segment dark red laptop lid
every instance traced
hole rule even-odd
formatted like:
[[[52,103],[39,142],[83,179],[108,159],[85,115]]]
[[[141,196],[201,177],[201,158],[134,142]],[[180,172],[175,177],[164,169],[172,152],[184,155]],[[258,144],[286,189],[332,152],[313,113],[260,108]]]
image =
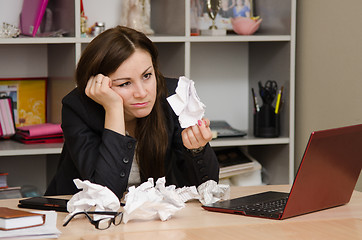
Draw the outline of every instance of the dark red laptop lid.
[[[357,125],[312,132],[297,174],[286,206],[282,218],[286,218],[320,210],[345,204],[349,202],[362,168],[362,125]]]

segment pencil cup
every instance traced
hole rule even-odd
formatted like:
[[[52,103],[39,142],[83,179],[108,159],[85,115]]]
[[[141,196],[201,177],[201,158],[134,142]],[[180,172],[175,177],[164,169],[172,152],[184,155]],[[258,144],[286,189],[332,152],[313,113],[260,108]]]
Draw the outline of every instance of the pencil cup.
[[[260,111],[256,112],[254,115],[254,136],[257,137],[264,137],[266,138],[279,137],[280,133],[280,121],[279,114],[275,114],[275,109],[273,106],[264,104],[260,109]]]

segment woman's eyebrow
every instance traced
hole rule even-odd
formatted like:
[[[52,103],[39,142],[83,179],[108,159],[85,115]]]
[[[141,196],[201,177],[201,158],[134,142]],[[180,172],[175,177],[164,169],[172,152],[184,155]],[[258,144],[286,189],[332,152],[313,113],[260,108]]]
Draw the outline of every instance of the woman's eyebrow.
[[[126,81],[132,79],[129,77],[126,77],[122,78],[117,78],[110,81],[120,81],[121,80]],[[142,73],[141,75],[147,74],[145,73],[148,72],[152,67],[152,65],[150,66],[143,72]]]

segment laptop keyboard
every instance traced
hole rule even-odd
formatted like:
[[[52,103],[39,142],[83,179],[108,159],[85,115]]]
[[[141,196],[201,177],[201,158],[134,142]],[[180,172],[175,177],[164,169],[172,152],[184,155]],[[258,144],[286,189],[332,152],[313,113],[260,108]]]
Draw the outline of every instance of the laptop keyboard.
[[[235,208],[238,210],[244,211],[246,213],[250,212],[257,213],[257,212],[262,213],[268,214],[281,213],[283,212],[285,205],[287,201],[288,197],[284,198],[267,202],[265,202],[257,203],[249,205],[243,205]]]

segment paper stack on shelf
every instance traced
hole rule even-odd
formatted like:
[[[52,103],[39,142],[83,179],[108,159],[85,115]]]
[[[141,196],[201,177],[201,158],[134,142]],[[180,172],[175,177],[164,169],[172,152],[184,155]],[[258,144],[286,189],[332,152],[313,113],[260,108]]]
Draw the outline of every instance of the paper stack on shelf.
[[[43,124],[29,125],[28,126],[18,127],[16,131],[16,133],[13,138],[15,140],[26,144],[39,143],[59,143],[64,141],[63,137],[63,133],[60,124],[46,123]]]
[[[4,138],[8,138],[14,135],[15,133],[14,111],[13,108],[12,99],[9,97],[1,97],[0,100],[0,137]]]

